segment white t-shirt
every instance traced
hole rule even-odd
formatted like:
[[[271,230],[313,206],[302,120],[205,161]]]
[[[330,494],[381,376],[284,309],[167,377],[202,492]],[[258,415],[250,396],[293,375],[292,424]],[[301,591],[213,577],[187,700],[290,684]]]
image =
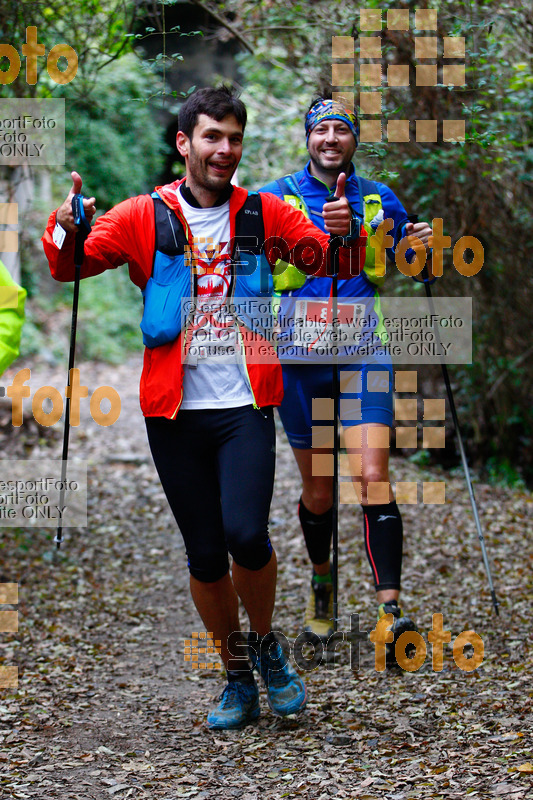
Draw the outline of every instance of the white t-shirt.
[[[231,293],[232,275],[231,257],[228,248],[230,236],[229,200],[222,205],[208,208],[198,208],[190,205],[178,190],[178,199],[195,241],[195,260],[197,264],[197,306],[193,322],[194,330],[184,371],[182,410],[241,407],[253,403],[253,396],[244,369],[238,332],[233,318],[226,309],[226,300]]]

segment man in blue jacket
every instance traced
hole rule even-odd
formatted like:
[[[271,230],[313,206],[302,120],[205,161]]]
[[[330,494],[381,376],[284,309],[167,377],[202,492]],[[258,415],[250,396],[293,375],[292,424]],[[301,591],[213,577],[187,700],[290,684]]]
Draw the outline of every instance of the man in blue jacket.
[[[363,510],[365,546],[377,593],[378,617],[392,613],[394,640],[388,648],[388,661],[394,661],[394,645],[401,632],[417,629],[398,604],[402,562],[402,521],[389,482],[389,431],[375,430],[392,427],[393,370],[390,359],[380,343],[386,340],[377,290],[385,278],[384,248],[368,247],[364,270],[356,277],[338,281],[339,317],[354,322],[354,309],[364,309],[365,318],[374,317],[373,334],[340,351],[341,416],[352,478]],[[279,413],[300,470],[303,483],[298,512],[309,557],[313,565],[311,591],[304,624],[310,638],[317,635],[325,645],[332,632],[332,587],[330,557],[333,499],[331,469],[321,469],[314,457],[332,453],[313,438],[312,423],[321,425],[313,400],[332,397],[332,367],[319,350],[331,315],[331,277],[309,278],[286,264],[274,284],[281,295],[281,329],[278,353],[283,366],[284,396]],[[358,177],[351,161],[358,144],[358,117],[342,105],[324,97],[312,101],[304,123],[310,160],[303,170],[264,186],[260,191],[274,193],[300,210],[324,231],[323,204],[333,198],[339,174],[346,173],[345,193],[354,215],[364,222],[368,235],[383,236],[382,220],[391,220],[395,246],[406,234],[418,237],[427,249],[432,230],[426,222],[410,223],[401,202],[386,185]],[[304,328],[308,338],[303,341],[297,330]],[[408,249],[405,260],[410,261],[414,253]],[[347,298],[358,298],[358,303],[347,303]],[[394,249],[388,248],[387,254],[394,259]]]

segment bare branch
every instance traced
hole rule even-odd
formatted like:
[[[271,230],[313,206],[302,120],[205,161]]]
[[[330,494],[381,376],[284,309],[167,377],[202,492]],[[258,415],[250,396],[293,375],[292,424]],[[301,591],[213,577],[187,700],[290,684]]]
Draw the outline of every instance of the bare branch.
[[[192,0],[193,3],[204,10],[220,24],[235,36],[248,51],[253,55],[254,50],[247,40],[242,35],[239,31],[238,31],[228,22],[214,10],[200,0]]]

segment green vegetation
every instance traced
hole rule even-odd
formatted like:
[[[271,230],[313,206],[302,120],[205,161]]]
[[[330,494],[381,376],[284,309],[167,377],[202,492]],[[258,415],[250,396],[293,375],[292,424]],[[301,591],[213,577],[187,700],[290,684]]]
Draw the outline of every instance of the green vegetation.
[[[384,119],[453,119],[466,121],[465,143],[417,142],[411,129],[411,142],[361,144],[357,154],[357,168],[363,175],[388,182],[411,213],[444,220],[444,232],[455,242],[463,235],[475,236],[484,244],[485,262],[479,274],[467,279],[452,266],[451,250],[445,251],[444,278],[433,288],[436,295],[473,297],[473,365],[450,370],[471,457],[492,474],[511,475],[506,464],[533,482],[533,414],[532,410],[533,368],[529,318],[533,299],[533,280],[527,267],[533,236],[531,207],[533,110],[531,99],[533,76],[519,32],[531,30],[526,10],[518,1],[475,4],[458,0],[431,3],[438,11],[438,31],[413,31],[415,3],[403,4],[410,12],[411,30],[397,31],[386,29],[386,10],[399,7],[395,0],[367,0],[365,8],[382,9],[381,49],[383,74],[391,64],[409,64],[411,81],[408,87],[381,90]],[[355,79],[357,84],[359,59],[359,9],[335,0],[310,4],[277,1],[258,5],[249,0],[233,0],[216,4],[249,43],[254,55],[244,55],[241,63],[246,99],[252,107],[248,136],[247,164],[240,170],[248,185],[257,186],[304,162],[302,113],[313,95],[331,83],[331,36],[353,36],[355,40]],[[466,86],[416,86],[415,36],[465,37]],[[386,292],[407,295],[422,291],[395,271],[387,277]]]
[[[450,370],[471,459],[493,475],[533,481],[533,414],[530,401],[533,385],[529,316],[533,301],[533,279],[527,265],[533,237],[530,193],[533,181],[533,109],[531,98],[533,78],[519,32],[531,30],[526,9],[517,1],[473,3],[460,0],[436,0],[430,6],[438,10],[438,31],[414,31],[415,2],[404,3],[411,16],[411,29],[397,32],[386,28],[386,10],[399,7],[396,0],[368,0],[364,7],[382,10],[381,44],[383,73],[392,64],[409,64],[411,80],[409,87],[381,88],[384,119],[453,119],[466,121],[466,142],[444,143],[439,125],[439,142],[416,142],[412,128],[410,142],[361,144],[357,156],[358,169],[367,176],[386,181],[397,193],[408,210],[430,219],[441,216],[453,243],[466,234],[479,238],[485,247],[485,263],[479,274],[466,279],[453,268],[450,249],[445,253],[444,276],[434,289],[436,296],[472,296],[474,320],[473,365]],[[98,0],[33,5],[32,16],[47,50],[59,41],[66,41],[80,53],[80,71],[70,86],[59,88],[41,71],[37,85],[31,88],[19,77],[8,91],[17,96],[65,96],[68,101],[68,158],[86,177],[87,190],[96,195],[103,209],[129,195],[153,188],[164,150],[155,111],[141,101],[160,94],[156,79],[141,71],[132,50],[141,31],[162,36],[161,55],[151,66],[156,70],[170,69],[164,49],[165,9],[179,22],[180,5],[170,0],[155,5],[157,19],[149,29],[144,6],[125,0],[103,3]],[[302,164],[306,156],[303,132],[303,116],[311,98],[331,83],[331,36],[354,36],[356,82],[359,62],[359,9],[341,0],[319,0],[313,3],[280,0],[258,3],[253,0],[195,1],[222,39],[235,35],[243,48],[239,61],[244,98],[250,108],[244,158],[238,174],[241,184],[254,188]],[[82,321],[81,344],[87,353],[118,360],[134,344],[139,316],[137,290],[129,286],[125,272],[97,280],[103,289],[88,287],[92,315]],[[466,85],[416,86],[415,37],[422,35],[465,37]],[[33,293],[27,336],[28,344],[36,349],[44,317],[37,304],[42,256],[37,255],[41,221],[29,225],[33,245],[26,243],[24,275]],[[20,51],[27,23],[21,4],[14,4],[0,14],[5,36]],[[406,295],[421,291],[395,270],[387,277],[386,292]],[[51,313],[66,301],[63,288],[50,299],[38,298]],[[57,202],[64,194],[68,179],[63,172],[54,176],[53,189]],[[180,94],[167,88],[174,104]]]
[[[162,167],[164,146],[161,129],[153,118],[145,99],[151,88],[150,77],[142,70],[138,59],[131,53],[108,67],[99,78],[97,91],[86,97],[75,96],[73,90],[66,90],[66,163],[84,177],[87,187],[84,191],[96,194],[99,210],[105,210],[128,197],[153,190]],[[68,177],[63,169],[61,179]]]
[[[78,319],[76,349],[77,359],[104,361],[116,364],[122,363],[129,353],[142,351],[142,336],[139,326],[142,314],[142,299],[140,291],[128,278],[127,268],[109,271],[93,279],[83,281],[80,290],[80,313]],[[27,318],[23,331],[21,352],[27,355],[45,353],[52,362],[63,363],[68,352],[68,340],[72,302],[72,284],[61,284],[59,291],[52,297],[42,295],[33,297],[27,312]],[[56,318],[61,321],[61,329],[58,333],[58,325],[50,323]]]
[[[97,0],[66,1],[61,3],[33,4],[30,18],[19,3],[3,9],[0,15],[3,38],[19,51],[26,38],[26,25],[37,26],[37,41],[45,45],[46,53],[58,42],[67,42],[78,54],[78,71],[74,80],[62,87],[48,77],[45,58],[37,59],[38,72],[36,85],[26,83],[24,64],[15,82],[2,88],[2,96],[31,97],[64,97],[66,102],[66,167],[50,169],[53,197],[51,204],[59,204],[70,188],[69,169],[76,169],[84,180],[84,193],[96,195],[100,214],[128,196],[151,191],[158,180],[165,150],[162,131],[147,101],[161,86],[160,70],[167,64],[150,64],[133,52],[134,29],[151,17],[138,3],[122,0],[102,3]],[[81,293],[83,312],[78,319],[77,357],[121,363],[129,352],[141,349],[140,317],[143,311],[139,289],[131,284],[125,268],[104,274],[95,281],[84,281]],[[49,279],[43,272],[43,259],[40,238],[49,209],[43,207],[41,198],[37,197],[34,209],[25,215],[21,241],[22,283],[28,288],[27,319],[23,333],[21,352],[28,355],[42,353],[51,361],[65,359],[66,344],[53,322],[63,311],[65,334],[68,338],[72,285],[57,285],[50,291]],[[0,166],[0,178],[7,183],[19,180],[16,170]],[[174,54],[167,59],[171,64],[180,54]],[[154,9],[154,19],[158,20],[160,9]]]
[[[104,361],[116,364],[122,363],[130,353],[142,351],[142,336],[139,326],[142,314],[142,299],[140,291],[128,278],[127,268],[109,271],[93,279],[83,281],[80,290],[80,309],[76,345],[77,359]],[[64,363],[68,352],[68,341],[72,303],[72,284],[60,284],[55,295],[35,294],[27,305],[20,352],[26,356],[42,354],[50,363]]]

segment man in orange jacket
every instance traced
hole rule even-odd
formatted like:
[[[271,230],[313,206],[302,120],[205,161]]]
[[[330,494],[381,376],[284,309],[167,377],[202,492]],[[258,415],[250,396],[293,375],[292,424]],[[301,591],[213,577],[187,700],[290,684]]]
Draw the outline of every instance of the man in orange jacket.
[[[252,671],[255,667],[265,681],[270,709],[282,716],[300,711],[306,704],[306,689],[301,679],[289,665],[271,630],[276,581],[276,557],[268,536],[268,518],[273,486],[275,454],[273,407],[280,404],[283,395],[281,369],[269,337],[268,326],[272,268],[281,256],[311,274],[326,274],[329,266],[329,237],[273,195],[250,193],[230,183],[241,157],[246,111],[243,103],[224,87],[196,91],[181,107],[176,145],[186,164],[186,178],[147,195],[126,200],[99,218],[86,241],[82,278],[128,263],[131,279],[143,291],[145,303],[142,325],[146,347],[140,394],[151,450],[165,493],[185,541],[192,596],[206,629],[218,640],[228,679],[218,707],[207,716],[211,728],[239,728],[259,717],[258,691]],[[81,190],[81,176],[72,172],[73,186],[65,202],[50,218],[43,242],[53,276],[59,280],[73,280],[74,225],[71,198]],[[364,262],[364,236],[350,235],[351,213],[343,191],[345,177],[339,176],[337,200],[323,209],[328,233],[346,237],[339,256],[340,275],[356,274]],[[246,646],[239,629],[238,598],[248,614],[251,629]],[[95,214],[95,199],[83,200],[88,219]],[[234,558],[230,576],[227,552]]]

